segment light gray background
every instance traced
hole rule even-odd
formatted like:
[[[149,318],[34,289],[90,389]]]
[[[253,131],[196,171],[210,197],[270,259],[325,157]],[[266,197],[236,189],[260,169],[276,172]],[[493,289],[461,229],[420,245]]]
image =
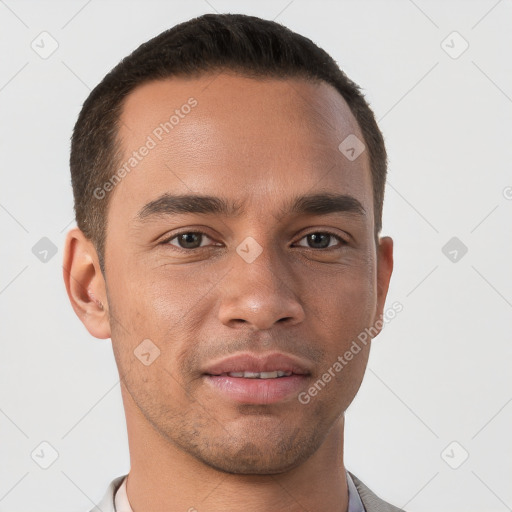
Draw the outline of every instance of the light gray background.
[[[119,60],[146,40],[177,23],[207,12],[242,12],[276,20],[305,35],[330,52],[347,74],[363,87],[385,134],[390,160],[383,233],[395,239],[395,266],[387,306],[398,300],[404,309],[374,342],[365,381],[346,415],[345,465],[385,499],[412,512],[512,511],[512,393],[511,378],[512,248],[511,231],[512,205],[511,142],[512,114],[511,1],[321,1],[229,2],[218,0],[182,2],[132,1],[75,1],[47,2],[0,0],[1,67],[0,71],[1,151],[0,223],[2,228],[0,290],[2,340],[0,346],[0,511],[86,511],[102,496],[110,480],[130,470],[126,432],[116,369],[109,341],[91,338],[74,314],[68,302],[61,275],[62,251],[66,231],[73,225],[72,197],[68,167],[69,137],[82,103],[90,91]],[[453,236],[465,244],[469,252],[453,262],[441,250]],[[56,255],[41,262],[31,249],[45,236],[57,247]],[[51,40],[39,34],[46,30],[60,45],[50,57],[42,59],[30,44],[51,49]],[[34,461],[50,461],[51,449],[39,446],[43,440],[53,445],[59,458],[46,470]],[[457,470],[449,467],[458,465],[468,451],[469,457]],[[464,48],[464,39],[470,47],[457,58],[452,58]]]

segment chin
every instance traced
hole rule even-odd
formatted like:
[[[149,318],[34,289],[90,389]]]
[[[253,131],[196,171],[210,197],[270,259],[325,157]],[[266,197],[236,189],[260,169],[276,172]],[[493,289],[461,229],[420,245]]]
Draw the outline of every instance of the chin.
[[[284,473],[299,465],[300,461],[278,458],[273,457],[269,459],[268,454],[254,453],[252,448],[249,448],[250,454],[237,454],[236,458],[230,458],[225,452],[218,457],[201,457],[201,462],[218,471],[223,473],[241,475],[272,475]]]
[[[233,436],[230,440],[217,438],[215,443],[208,443],[191,447],[187,451],[197,459],[206,465],[224,473],[242,475],[270,475],[284,473],[300,465],[313,455],[321,443],[319,437],[304,437],[304,431],[298,429],[287,436],[275,436],[271,439],[261,436],[262,430],[254,434],[252,439],[248,441],[249,431],[237,441],[237,436]]]

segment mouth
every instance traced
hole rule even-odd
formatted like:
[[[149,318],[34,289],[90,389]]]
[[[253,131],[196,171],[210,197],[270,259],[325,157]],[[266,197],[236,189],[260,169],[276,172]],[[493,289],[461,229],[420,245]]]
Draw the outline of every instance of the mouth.
[[[244,371],[238,372],[231,372],[219,374],[212,374],[212,376],[226,376],[238,378],[261,379],[273,379],[277,378],[288,377],[294,373],[292,371],[278,370],[273,371],[259,372]]]
[[[289,400],[305,387],[311,374],[308,364],[304,361],[285,354],[275,353],[261,356],[254,354],[247,353],[233,356],[213,364],[203,372],[204,381],[220,398],[233,402],[249,404],[270,404],[282,401]]]
[[[303,374],[295,374],[287,372],[263,372],[259,374],[252,372],[236,372],[218,375],[204,375],[205,382],[214,392],[220,398],[232,402],[247,404],[272,404],[274,403],[288,401],[296,397],[300,391],[305,389],[308,381],[308,376]],[[285,373],[285,375],[277,376],[278,373]]]

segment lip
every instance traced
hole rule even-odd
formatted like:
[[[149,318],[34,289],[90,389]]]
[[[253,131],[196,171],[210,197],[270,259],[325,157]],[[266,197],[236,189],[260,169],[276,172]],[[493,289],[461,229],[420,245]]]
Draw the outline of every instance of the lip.
[[[274,352],[274,353],[263,354],[257,355],[253,353],[246,353],[236,354],[211,364],[203,371],[204,374],[211,375],[220,375],[224,373],[237,372],[270,372],[279,370],[286,371],[290,371],[294,374],[305,376],[311,374],[308,363],[298,358],[287,354]]]
[[[270,404],[283,401],[291,396],[295,396],[305,387],[308,377],[305,375],[292,374],[291,376],[272,379],[264,379],[236,377],[232,377],[224,375],[217,376],[209,375],[204,376],[205,382],[227,399],[233,401],[246,404]]]
[[[282,401],[297,393],[304,388],[311,373],[309,366],[305,361],[286,354],[278,353],[259,355],[248,353],[234,355],[209,365],[203,376],[206,384],[210,386],[223,397],[236,402],[248,404],[270,404]],[[270,372],[278,370],[292,372],[292,375],[273,379],[268,379],[233,377],[225,374],[232,372]]]

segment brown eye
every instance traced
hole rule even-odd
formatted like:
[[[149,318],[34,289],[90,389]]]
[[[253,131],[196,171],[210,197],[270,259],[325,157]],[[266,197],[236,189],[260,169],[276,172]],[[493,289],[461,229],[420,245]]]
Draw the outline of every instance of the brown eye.
[[[193,250],[204,246],[200,245],[204,239],[212,240],[208,236],[203,233],[199,232],[184,232],[174,236],[165,242],[169,244],[177,247],[183,249],[188,249]],[[174,243],[175,240],[178,243]]]
[[[306,239],[308,245],[306,246],[299,244],[303,247],[307,247],[313,249],[324,249],[336,246],[336,243],[331,243],[337,241],[338,245],[342,246],[346,244],[345,240],[344,240],[339,236],[332,233],[326,232],[314,232],[307,235],[300,240]]]

